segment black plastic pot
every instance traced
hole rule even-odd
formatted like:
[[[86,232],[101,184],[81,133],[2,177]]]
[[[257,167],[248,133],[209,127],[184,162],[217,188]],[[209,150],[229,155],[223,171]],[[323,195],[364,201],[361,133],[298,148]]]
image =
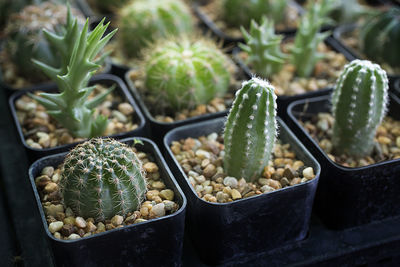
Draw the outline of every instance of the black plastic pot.
[[[234,37],[222,31],[208,15],[201,10],[201,5],[205,3],[194,3],[192,6],[193,10],[196,15],[201,21],[201,22],[209,28],[213,34],[223,41],[225,45],[232,44],[236,45],[236,43],[240,42],[244,43],[244,39],[241,37]],[[294,1],[290,1],[290,5],[297,9],[299,14],[301,14],[304,12],[303,9],[299,4]],[[283,34],[287,34],[295,32],[298,29],[292,28],[288,29],[287,29],[277,32]]]
[[[394,83],[394,87],[393,85],[394,90],[393,90],[395,95],[399,97],[400,97],[400,79],[397,79]]]
[[[189,137],[196,137],[222,131],[225,118],[216,119],[180,127],[169,132],[164,139],[164,145],[167,152],[165,156],[170,167],[188,199],[189,206],[187,217],[187,227],[191,240],[201,259],[207,263],[212,264],[231,262],[235,259],[254,256],[263,251],[282,246],[288,243],[303,240],[307,235],[314,196],[318,182],[320,170],[319,164],[290,131],[284,123],[279,119],[280,130],[279,137],[283,142],[291,144],[291,148],[306,165],[314,168],[316,176],[313,180],[307,182],[268,193],[243,199],[229,203],[215,203],[207,202],[197,196],[196,192],[190,184],[184,172],[175,158],[170,148],[170,143]]]
[[[32,89],[19,91],[13,94],[9,99],[9,104],[14,121],[22,143],[28,155],[30,161],[34,160],[47,155],[64,152],[75,146],[78,143],[56,146],[57,147],[39,149],[30,147],[26,142],[22,129],[17,117],[15,103],[20,97],[30,92],[38,91],[53,92],[57,92],[57,87],[54,83],[36,87]],[[109,137],[119,139],[135,135],[136,136],[146,136],[145,124],[145,120],[140,109],[134,101],[125,85],[121,79],[113,75],[107,74],[103,74],[92,77],[90,84],[100,83],[109,86],[116,84],[117,86],[114,92],[118,92],[125,100],[131,104],[135,111],[135,115],[139,127],[132,131],[123,133],[115,134]]]
[[[182,253],[186,204],[186,199],[174,178],[156,146],[151,140],[144,138],[137,138],[143,141],[144,145],[137,145],[140,150],[151,154],[158,166],[161,176],[168,187],[173,190],[180,206],[179,210],[172,214],[159,218],[154,219],[138,224],[131,225],[75,240],[64,240],[56,239],[49,231],[45,215],[35,183],[35,178],[40,174],[42,169],[46,166],[56,166],[62,163],[66,153],[49,156],[41,159],[33,163],[29,169],[29,176],[48,241],[52,249],[55,261],[57,266],[180,266]],[[128,138],[121,141],[130,145],[133,143],[133,138]]]
[[[301,99],[319,96],[326,95],[330,93],[332,89],[329,87],[312,92],[309,92],[302,94],[291,96],[280,95],[277,97],[278,115],[286,121],[287,117],[287,113],[286,111],[289,104],[294,101]],[[325,44],[335,51],[344,55],[347,60],[351,61],[355,59],[352,55],[335,42],[332,37],[327,37],[325,40]],[[238,47],[233,51],[234,59],[248,77],[252,77],[254,74],[250,69],[245,63],[237,54],[241,51]],[[291,35],[284,38],[287,39],[291,38],[295,35]]]
[[[361,52],[349,47],[342,41],[343,37],[343,35],[353,32],[357,27],[360,27],[356,24],[347,24],[336,28],[333,32],[333,36],[335,40],[339,45],[340,46],[349,53],[356,59],[356,58],[360,59],[364,59],[366,58]],[[400,74],[389,74],[388,72],[389,83],[392,87],[395,81],[395,80],[400,79]]]
[[[315,203],[316,212],[325,224],[329,227],[335,229],[342,229],[369,223],[390,217],[400,215],[400,159],[386,161],[363,167],[353,168],[344,167],[332,161],[300,124],[298,120],[303,120],[311,116],[315,116],[320,112],[330,112],[330,96],[324,96],[315,98],[296,101],[289,105],[288,110],[289,119],[288,124],[293,131],[317,159],[321,166],[321,176]],[[391,93],[389,111],[388,115],[400,121],[400,100]]]

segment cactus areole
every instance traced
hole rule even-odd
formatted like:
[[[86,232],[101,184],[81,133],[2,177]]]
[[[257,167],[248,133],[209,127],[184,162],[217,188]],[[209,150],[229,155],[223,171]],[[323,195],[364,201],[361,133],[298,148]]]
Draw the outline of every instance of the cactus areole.
[[[224,134],[225,153],[224,160],[224,168],[228,175],[238,179],[243,178],[247,181],[253,181],[259,178],[263,168],[267,165],[274,146],[277,133],[276,110],[276,97],[273,86],[266,81],[255,77],[253,77],[250,81],[244,82],[241,89],[237,92],[233,105],[226,122]]]
[[[147,187],[143,168],[141,162],[131,148],[115,140],[96,138],[79,145],[72,150],[66,157],[62,167],[61,179],[60,184],[65,206],[71,208],[75,214],[84,218],[93,218],[97,221],[109,219],[116,215],[125,215],[129,212],[138,210],[144,198]]]
[[[346,154],[356,157],[361,157],[369,155],[372,151],[374,146],[374,138],[377,128],[384,117],[387,109],[388,99],[388,79],[385,71],[378,65],[366,60],[355,60],[346,65],[338,80],[332,96],[332,110],[335,120],[333,127],[333,143],[336,154]]]

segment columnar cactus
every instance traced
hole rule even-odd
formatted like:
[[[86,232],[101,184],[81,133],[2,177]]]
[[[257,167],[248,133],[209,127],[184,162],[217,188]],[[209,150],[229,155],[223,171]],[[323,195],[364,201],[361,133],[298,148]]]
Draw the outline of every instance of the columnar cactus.
[[[385,71],[378,65],[366,60],[355,60],[346,65],[338,80],[332,96],[332,112],[335,119],[333,127],[333,145],[337,154],[347,154],[351,156],[358,157],[369,155],[373,149],[376,130],[384,117],[387,109],[388,97],[388,79]]]
[[[168,109],[174,111],[178,111],[184,108],[195,108],[196,105],[206,103],[216,96],[221,96],[225,94],[229,87],[230,79],[231,60],[210,40],[200,39],[196,40],[185,37],[181,37],[177,39],[162,40],[149,49],[146,57],[142,63],[142,67],[145,73],[145,84],[146,92],[157,99],[157,104],[161,110]]]
[[[254,77],[250,81],[244,82],[241,89],[236,93],[236,97],[226,122],[224,134],[224,142],[225,148],[224,165],[225,173],[238,179],[243,178],[247,181],[253,181],[260,176],[263,168],[267,165],[274,146],[275,140],[277,133],[276,110],[276,96],[274,92],[274,87],[264,80]]]
[[[317,62],[324,57],[322,54],[317,52],[318,44],[324,40],[331,33],[327,32],[320,33],[319,31],[322,25],[328,22],[327,14],[332,10],[333,6],[334,0],[322,0],[321,2],[313,3],[311,1],[309,7],[305,15],[302,17],[300,26],[296,34],[293,47],[291,50],[292,62],[295,66],[297,75],[301,77],[307,77],[311,75]]]
[[[360,43],[360,47],[363,52],[368,58],[381,64],[385,63],[395,68],[400,68],[400,62],[400,8],[393,7],[389,10],[371,18],[361,29]]]
[[[62,166],[60,185],[61,192],[64,201],[64,205],[71,208],[75,214],[84,218],[93,218],[98,221],[109,219],[116,215],[125,215],[129,212],[138,210],[145,196],[147,188],[144,172],[141,162],[131,148],[126,145],[111,139],[106,139],[96,138],[79,145],[72,150],[67,156]]]
[[[252,19],[257,21],[261,20],[262,16],[266,16],[271,19],[276,23],[281,22],[285,17],[285,11],[287,4],[287,0],[251,0],[247,1],[239,0],[224,0],[222,4],[223,16],[224,21],[230,26],[235,27],[243,26],[247,28],[250,24]]]
[[[260,26],[253,20],[252,20],[249,34],[242,26],[241,29],[247,45],[242,44],[238,44],[244,51],[248,52],[249,56],[248,60],[255,70],[257,74],[263,77],[268,77],[280,71],[287,57],[285,54],[283,54],[280,47],[283,36],[279,35],[275,35],[274,22],[264,17],[263,18]]]
[[[119,42],[125,54],[130,57],[136,57],[140,55],[140,50],[145,47],[150,43],[158,39],[173,35],[175,36],[184,33],[189,33],[193,31],[194,27],[194,21],[191,15],[190,10],[183,0],[135,0],[120,8],[118,26],[120,29]]]
[[[70,132],[73,136],[87,138],[99,136],[105,131],[108,121],[104,116],[100,116],[95,117],[93,108],[100,104],[111,91],[114,88],[110,88],[107,92],[103,93],[88,101],[87,99],[96,86],[88,87],[88,82],[91,77],[100,67],[97,63],[99,59],[95,59],[98,54],[115,33],[116,29],[103,38],[102,37],[106,30],[109,24],[103,26],[104,18],[92,32],[88,33],[88,19],[81,32],[79,32],[77,18],[73,19],[71,13],[69,12],[66,32],[61,37],[54,34],[47,33],[48,40],[64,55],[67,60],[68,64],[59,69],[54,68],[40,61],[34,60],[35,64],[42,69],[44,73],[56,82],[60,93],[43,93],[39,96],[30,95],[46,108],[48,113]]]

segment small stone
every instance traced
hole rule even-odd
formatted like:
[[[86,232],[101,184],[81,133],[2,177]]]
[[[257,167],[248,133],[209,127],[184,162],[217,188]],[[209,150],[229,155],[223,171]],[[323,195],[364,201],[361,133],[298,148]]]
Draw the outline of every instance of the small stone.
[[[149,190],[146,194],[146,198],[149,200],[154,200],[155,196],[156,197],[161,193],[157,190]]]
[[[292,166],[295,171],[299,169],[300,167],[304,166],[304,163],[301,161],[298,160],[294,162]]]
[[[329,124],[327,120],[325,119],[320,120],[318,121],[317,126],[320,130],[325,132],[326,131],[329,129]]]
[[[271,179],[267,179],[267,185],[268,185],[274,188],[274,189],[278,189],[282,188],[282,186],[280,182],[276,180]]]
[[[384,144],[387,145],[391,143],[391,139],[385,136],[380,136],[378,137],[378,141],[380,144]]]
[[[86,226],[87,225],[85,220],[81,217],[76,217],[75,220],[75,225],[79,228],[85,228]]]
[[[265,185],[261,187],[260,190],[264,193],[266,193],[274,191],[275,189],[267,185]]]
[[[137,218],[136,214],[133,214],[129,216],[125,219],[125,223],[128,224],[133,224],[134,222]]]
[[[74,141],[72,136],[69,134],[65,132],[65,133],[62,134],[59,140],[60,142],[60,144],[69,144],[74,142],[72,141]]]
[[[211,154],[208,152],[204,150],[199,149],[199,150],[196,151],[195,155],[199,158],[203,160],[204,159],[209,159],[211,158]]]
[[[64,212],[64,208],[62,204],[58,204],[56,205],[52,204],[48,206],[44,206],[45,211],[46,215],[56,217],[57,213],[62,212]]]
[[[120,122],[122,123],[126,123],[128,120],[126,116],[122,113],[120,111],[114,110],[111,113],[111,115],[115,118]]]
[[[148,220],[141,218],[137,219],[136,219],[134,223],[134,224],[139,223],[145,222]]]
[[[104,223],[100,222],[97,224],[97,232],[104,232],[106,230],[105,227]]]
[[[166,190],[162,190],[160,193],[160,197],[166,200],[168,200],[172,201],[174,198],[174,191],[173,191],[170,189],[164,189]]]
[[[40,176],[35,179],[35,183],[37,187],[42,188],[43,188],[52,180],[48,177],[50,176],[44,175],[42,175]]]
[[[88,232],[93,232],[97,230],[97,228],[94,224],[93,222],[89,221],[88,223],[87,221],[86,229],[84,229]]]
[[[55,232],[54,235],[55,238],[60,239],[61,239],[61,234],[59,232]]]
[[[66,211],[65,212],[66,216],[69,217],[74,216],[74,214],[71,208],[67,207]]]
[[[232,188],[238,188],[238,181],[237,179],[233,177],[228,176],[224,178],[223,182],[225,186],[228,186]]]
[[[75,232],[75,228],[76,229],[73,225],[69,224],[64,224],[60,230],[60,231],[62,235],[67,237],[68,236]]]
[[[234,200],[242,198],[242,197],[239,191],[235,189],[232,189],[231,194],[233,200]]]
[[[396,139],[396,144],[399,149],[400,147],[400,137],[399,135]]]
[[[267,185],[268,183],[268,179],[264,178],[259,178],[258,181],[259,184],[263,186],[263,185]]]
[[[313,168],[312,167],[308,167],[304,169],[303,172],[303,177],[308,179],[309,180],[314,178],[315,176],[313,170]]]
[[[63,222],[65,223],[63,224],[67,224],[74,225],[75,223],[75,218],[71,216],[69,217],[64,218]]]
[[[195,181],[200,184],[204,183],[206,180],[206,178],[202,175],[195,177]]]
[[[119,215],[114,215],[116,216],[112,217],[111,222],[114,226],[117,226],[122,224],[123,222],[123,217]]]
[[[48,177],[52,177],[52,176],[54,172],[54,167],[50,166],[46,166],[48,167],[43,168],[42,173],[42,175],[47,175]]]
[[[285,169],[282,175],[288,179],[290,180],[294,178],[295,177],[294,172],[290,169],[292,168],[285,168]]]
[[[290,183],[291,186],[298,184],[301,182],[301,178],[295,177],[297,178],[292,179]]]
[[[123,114],[127,116],[133,113],[134,110],[132,106],[128,103],[122,103],[118,105],[118,110]]]
[[[69,241],[70,240],[73,240],[81,238],[81,236],[77,234],[74,233],[68,236]]]
[[[216,168],[213,164],[209,164],[203,171],[203,175],[207,178],[211,178],[215,173],[216,175]]]
[[[58,183],[61,177],[60,173],[59,172],[55,172],[57,173],[54,173],[51,179],[54,183]]]
[[[50,182],[45,186],[44,191],[46,193],[51,193],[56,191],[57,189],[58,191],[58,186],[57,184],[53,182]]]
[[[227,201],[229,197],[229,195],[220,191],[221,192],[217,192],[216,197],[218,202],[222,203]]]
[[[50,137],[47,133],[41,132],[37,132],[37,134],[35,135],[37,135],[39,139],[38,143],[43,147],[49,147],[50,143]]]
[[[283,188],[284,187],[285,187],[289,185],[290,184],[289,180],[285,177],[283,177],[280,181],[280,182]]]
[[[54,233],[59,231],[63,227],[64,223],[60,221],[55,221],[57,222],[53,222],[49,224],[49,231],[54,234]]]
[[[152,183],[151,186],[156,189],[161,190],[165,188],[166,187],[164,183],[161,181],[156,181]]]
[[[165,215],[165,207],[164,203],[160,203],[155,205],[154,205],[151,210],[150,213],[150,217],[152,218],[156,218],[161,217]]]
[[[157,165],[155,163],[151,162],[148,162],[144,164],[143,167],[144,168],[146,172],[151,173],[157,172],[159,169]]]
[[[211,141],[216,141],[218,137],[218,134],[214,132],[214,133],[209,134],[207,137],[208,140]]]

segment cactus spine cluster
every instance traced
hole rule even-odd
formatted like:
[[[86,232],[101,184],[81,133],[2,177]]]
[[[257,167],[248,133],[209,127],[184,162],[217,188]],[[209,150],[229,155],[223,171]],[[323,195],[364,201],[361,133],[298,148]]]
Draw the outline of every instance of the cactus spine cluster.
[[[145,195],[147,188],[144,172],[142,164],[132,149],[126,145],[111,139],[106,139],[96,138],[79,145],[72,150],[66,157],[62,167],[60,186],[65,206],[71,208],[75,214],[84,218],[93,218],[97,221],[107,220],[116,215],[125,215],[129,212],[138,210]]]
[[[269,20],[264,16],[259,26],[254,20],[252,20],[249,33],[242,27],[240,27],[247,45],[239,44],[240,47],[249,54],[248,62],[252,65],[257,74],[263,77],[268,77],[280,71],[287,58],[286,54],[283,54],[280,47],[283,36],[275,34],[274,24],[272,20]]]
[[[274,146],[277,133],[276,110],[276,96],[274,92],[274,87],[264,80],[254,77],[251,80],[244,82],[241,89],[236,93],[236,97],[226,122],[224,134],[224,142],[225,148],[224,165],[225,173],[238,179],[243,178],[247,181],[251,182],[258,178],[261,174],[262,169],[267,165]]]
[[[192,32],[194,28],[194,22],[191,15],[190,10],[183,0],[135,0],[120,8],[118,26],[120,29],[119,42],[125,54],[130,57],[136,57],[140,55],[140,50],[156,40],[160,38],[164,38],[170,35],[178,35]]]
[[[223,11],[223,18],[229,26],[236,27],[243,26],[247,29],[250,24],[252,19],[256,21],[261,21],[262,16],[266,16],[271,19],[276,23],[280,22],[284,19],[287,2],[286,0],[250,0],[246,1],[240,0],[224,0],[221,8]]]
[[[385,63],[395,68],[400,68],[400,8],[393,7],[389,10],[371,18],[361,29],[360,43],[360,47],[363,52],[368,58],[381,64]]]
[[[145,84],[146,92],[158,100],[156,102],[161,111],[171,110],[178,111],[184,108],[194,108],[199,104],[205,104],[213,98],[217,96],[222,96],[227,92],[230,82],[230,77],[231,61],[212,41],[203,39],[194,40],[194,38],[182,37],[159,41],[154,47],[150,47],[146,57],[141,64],[145,74]]]
[[[327,32],[320,33],[319,31],[322,25],[330,21],[327,17],[327,15],[332,9],[334,5],[334,0],[323,0],[320,2],[314,3],[310,1],[308,9],[305,15],[302,17],[300,26],[296,34],[293,47],[291,50],[291,60],[295,67],[297,75],[301,77],[309,77],[312,73],[317,62],[324,57],[323,55],[317,51],[318,44],[324,40],[331,33]]]
[[[376,130],[384,117],[387,109],[388,97],[388,79],[385,71],[378,65],[366,60],[355,60],[346,65],[338,80],[332,96],[332,110],[335,120],[333,127],[333,145],[337,154],[346,154],[356,157],[360,157],[369,155],[373,149]]]
[[[64,34],[60,36],[47,32],[46,36],[51,43],[65,56],[68,65],[58,69],[39,61],[34,60],[35,64],[42,69],[45,74],[56,82],[60,93],[43,93],[38,96],[30,95],[47,109],[47,113],[57,120],[61,125],[68,129],[73,136],[87,138],[99,136],[105,131],[108,121],[104,116],[100,116],[95,117],[93,109],[103,101],[108,94],[113,88],[103,93],[88,101],[88,97],[96,86],[88,87],[89,80],[96,70],[100,68],[95,58],[114,34],[115,30],[102,38],[109,24],[103,26],[104,18],[92,32],[88,33],[88,19],[80,33],[78,26],[77,18],[73,18],[69,10],[66,30]]]

